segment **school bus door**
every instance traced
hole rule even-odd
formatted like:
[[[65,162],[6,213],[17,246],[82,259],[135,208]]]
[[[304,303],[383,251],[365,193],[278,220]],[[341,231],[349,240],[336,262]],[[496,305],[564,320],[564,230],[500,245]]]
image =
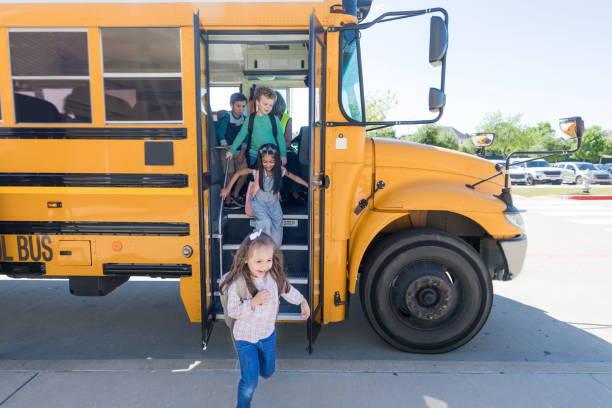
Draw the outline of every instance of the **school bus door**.
[[[326,178],[324,174],[325,158],[324,128],[325,120],[325,31],[314,12],[310,18],[309,41],[309,71],[308,75],[309,95],[309,180],[309,247],[310,251],[309,264],[309,302],[312,316],[307,321],[308,350],[312,354],[312,348],[322,325],[323,275],[324,246],[323,241],[324,211],[324,190],[327,186]]]

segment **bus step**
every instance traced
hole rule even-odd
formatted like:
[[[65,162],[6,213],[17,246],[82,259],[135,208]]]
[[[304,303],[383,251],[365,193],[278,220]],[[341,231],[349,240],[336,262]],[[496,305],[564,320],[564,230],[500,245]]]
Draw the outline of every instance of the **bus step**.
[[[293,214],[283,215],[283,242],[288,245],[299,245],[308,242],[308,220],[307,215]],[[245,214],[228,214],[224,227],[224,242],[230,244],[240,244],[245,237],[253,231],[255,223],[254,219],[246,216]]]

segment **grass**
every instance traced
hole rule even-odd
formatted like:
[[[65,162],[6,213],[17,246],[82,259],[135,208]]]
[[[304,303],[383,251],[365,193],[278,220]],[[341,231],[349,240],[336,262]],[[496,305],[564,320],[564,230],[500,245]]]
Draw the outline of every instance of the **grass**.
[[[586,194],[582,192],[582,187],[574,185],[558,187],[552,187],[543,185],[545,186],[514,187],[512,187],[512,193],[518,195],[530,197],[536,196],[559,195],[612,195],[612,186],[600,186],[598,185],[590,187],[590,194]]]

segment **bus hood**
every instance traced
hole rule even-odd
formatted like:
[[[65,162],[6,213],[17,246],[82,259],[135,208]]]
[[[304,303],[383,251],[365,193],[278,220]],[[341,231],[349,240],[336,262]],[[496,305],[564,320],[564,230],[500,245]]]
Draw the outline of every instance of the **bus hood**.
[[[375,138],[373,144],[376,168],[393,168],[405,170],[413,170],[422,176],[426,174],[427,178],[440,177],[455,179],[464,185],[478,182],[497,173],[493,163],[477,156],[443,148],[410,142],[384,138]],[[504,183],[504,177],[501,175],[481,185],[487,185],[486,191],[491,189],[498,194]]]

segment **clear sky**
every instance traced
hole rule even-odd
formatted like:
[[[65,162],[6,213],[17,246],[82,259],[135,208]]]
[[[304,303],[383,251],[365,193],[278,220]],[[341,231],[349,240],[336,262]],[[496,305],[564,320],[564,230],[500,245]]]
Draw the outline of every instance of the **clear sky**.
[[[384,11],[427,8],[437,6],[443,7],[449,12],[449,44],[446,83],[447,105],[440,124],[454,127],[464,132],[472,132],[487,112],[501,111],[504,116],[522,114],[523,123],[532,124],[549,120],[556,129],[558,118],[576,115],[582,115],[586,126],[598,125],[606,129],[612,129],[612,57],[611,53],[612,25],[610,21],[612,2],[595,0],[580,2],[565,0],[509,1],[461,0],[419,0],[411,1],[389,0],[375,0],[373,14],[378,15]],[[400,73],[399,69],[388,63],[381,65],[381,78],[396,78]],[[402,47],[402,41],[385,45],[389,53]],[[401,86],[394,89],[401,93]]]
[[[580,2],[565,0],[510,1],[492,0],[375,0],[368,21],[385,11],[443,7],[449,12],[449,44],[446,81],[447,104],[440,124],[454,127],[463,132],[473,132],[487,112],[500,111],[506,116],[521,114],[524,123],[531,125],[548,120],[556,129],[558,118],[576,115],[582,115],[586,126],[598,125],[605,129],[612,129],[612,78],[612,57],[611,53],[612,25],[609,20],[612,13],[612,2],[601,0],[587,0]],[[410,66],[403,64],[404,59],[392,56],[404,54],[411,39],[374,26],[364,37],[378,44],[377,54],[364,46],[363,59],[367,60],[366,89],[391,89],[399,96],[400,104],[392,113],[393,119],[408,119],[404,102],[411,93],[409,89]],[[398,134],[411,133],[414,129],[398,129]],[[426,99],[419,94],[419,104],[426,104]]]

